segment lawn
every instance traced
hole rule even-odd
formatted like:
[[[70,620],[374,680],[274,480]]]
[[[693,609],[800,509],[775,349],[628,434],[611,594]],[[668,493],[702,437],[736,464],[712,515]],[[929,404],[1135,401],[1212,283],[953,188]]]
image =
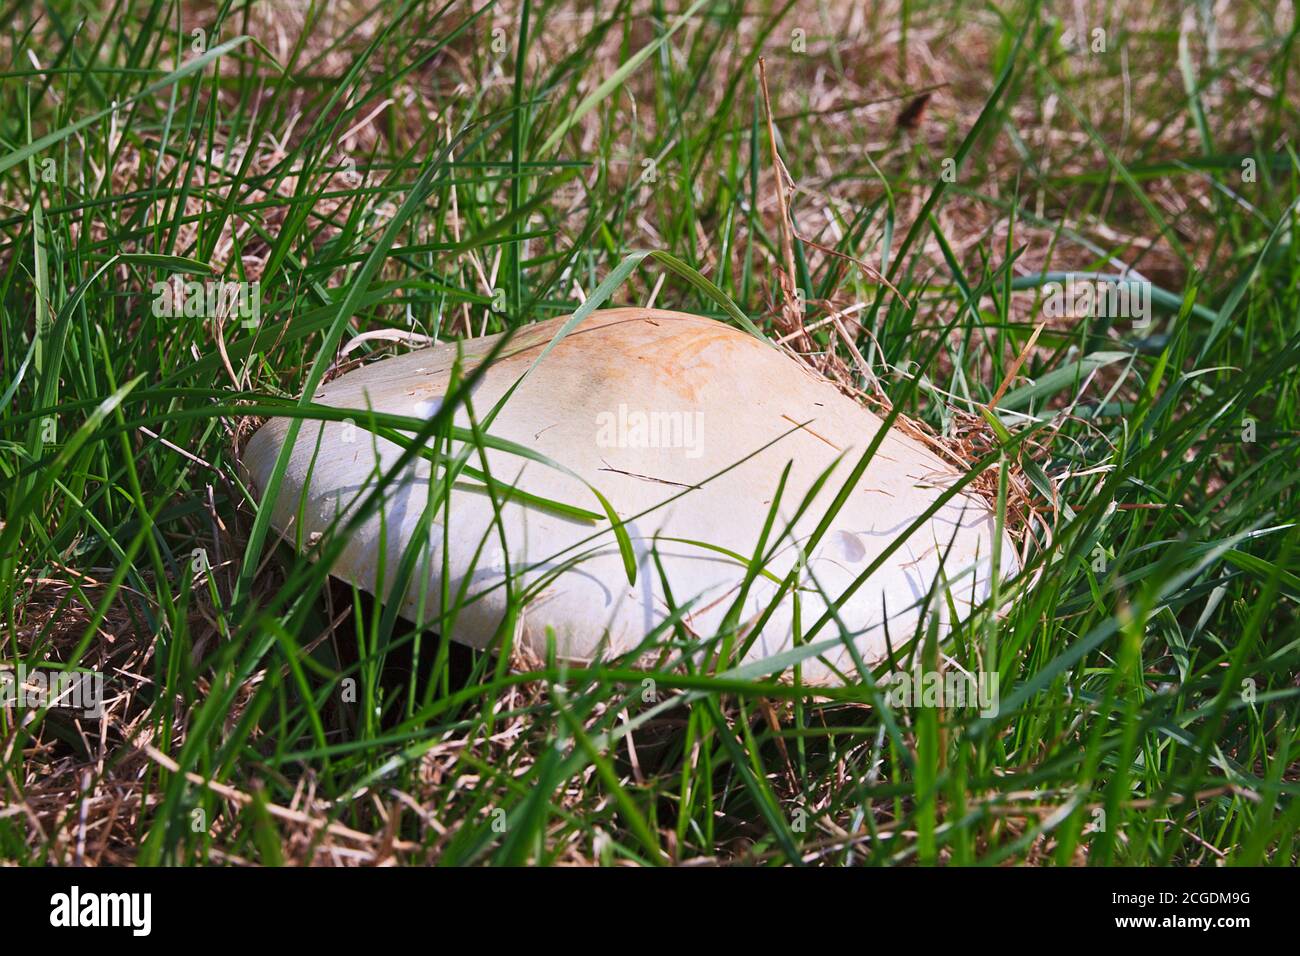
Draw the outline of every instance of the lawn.
[[[60,3],[0,8],[0,664],[31,682],[85,676],[104,692],[96,709],[29,699],[0,709],[0,861],[34,864],[219,864],[1294,865],[1300,857],[1300,492],[1300,177],[1296,11],[1289,5],[803,0],[591,0]],[[454,613],[413,623],[327,572],[348,528],[300,550],[276,533],[240,461],[256,426],[343,370],[429,344],[515,330],[577,310],[627,305],[678,309],[757,329],[896,426],[929,436],[962,462],[1025,564],[949,634],[918,627],[894,663],[868,663],[844,686],[808,687],[796,668],[758,673],[733,657],[640,669],[630,657],[586,665],[457,644]],[[996,708],[892,695],[895,672],[983,674],[1000,690]],[[735,650],[745,633],[693,635],[670,623],[650,642],[717,641]]]

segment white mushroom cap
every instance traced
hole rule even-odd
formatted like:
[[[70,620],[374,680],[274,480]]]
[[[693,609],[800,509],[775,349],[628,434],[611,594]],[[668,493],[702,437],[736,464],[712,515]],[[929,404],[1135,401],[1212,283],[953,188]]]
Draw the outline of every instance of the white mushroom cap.
[[[445,565],[451,595],[467,584],[467,598],[456,617],[451,637],[479,648],[491,641],[507,609],[507,565],[516,591],[537,590],[518,616],[515,645],[543,657],[552,631],[558,656],[582,663],[634,651],[676,606],[688,634],[712,640],[746,577],[746,562],[755,554],[786,464],[790,470],[764,551],[773,555],[750,588],[738,620],[746,634],[772,601],[882,421],[801,363],[761,340],[719,322],[682,313],[630,308],[595,312],[563,338],[524,380],[485,430],[488,435],[534,449],[570,472],[493,447],[485,453],[495,483],[600,513],[592,486],[604,495],[626,527],[637,566],[633,585],[609,521],[593,523],[529,503],[506,501],[497,527],[490,495],[457,482],[446,509],[435,503],[427,546],[402,600],[405,617],[437,618]],[[921,443],[895,429],[887,435],[803,567],[797,595],[800,644],[808,643],[806,632],[834,603],[834,616],[811,640],[824,650],[801,661],[803,679],[811,684],[856,679],[855,660],[840,636],[848,633],[865,662],[876,662],[895,649],[910,641],[942,564],[942,579],[928,606],[945,627],[949,603],[963,616],[988,597],[995,521],[987,502],[963,490],[945,503],[845,599],[840,596],[959,475]],[[304,421],[272,511],[272,524],[289,539],[307,541],[356,504],[402,453],[403,447],[366,431],[364,411],[356,423]],[[318,404],[428,418],[438,408],[461,350],[461,377],[497,342],[496,336],[394,356],[348,373],[319,389]],[[375,593],[382,542],[385,581],[390,582],[429,498],[429,461],[419,457],[385,493],[382,505],[352,535],[331,573]],[[519,331],[472,389],[473,418],[480,422],[536,360],[567,319],[560,318]],[[259,489],[266,487],[290,423],[275,417],[250,438],[243,464]],[[748,650],[745,663],[780,654],[794,646],[795,600],[788,591]],[[1016,571],[1015,551],[1005,538],[999,555],[1002,574]],[[832,473],[792,527],[800,503],[831,466]],[[461,406],[455,422],[468,428],[471,415]],[[481,469],[476,450],[467,464]]]

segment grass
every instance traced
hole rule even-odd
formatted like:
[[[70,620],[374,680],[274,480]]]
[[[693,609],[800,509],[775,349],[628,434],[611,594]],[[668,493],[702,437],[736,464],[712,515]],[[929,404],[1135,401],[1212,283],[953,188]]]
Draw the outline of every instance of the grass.
[[[1040,3],[616,2],[117,3],[13,3],[0,10],[0,598],[5,662],[104,673],[110,698],[102,720],[41,706],[0,710],[0,859],[25,863],[331,863],[1296,864],[1300,794],[1300,562],[1297,550],[1300,374],[1296,22],[1265,6],[1086,4],[1088,20],[1058,19]],[[391,353],[407,333],[443,340],[519,328],[602,300],[695,310],[785,339],[819,370],[961,447],[1029,555],[1029,567],[938,647],[922,633],[912,650],[923,662],[997,674],[1000,711],[889,705],[873,676],[821,693],[720,661],[715,668],[518,665],[453,643],[454,620],[419,630],[279,543],[237,468],[253,411],[307,400],[353,336],[382,329],[347,358]],[[1116,274],[1130,268],[1153,282],[1153,322],[1045,316],[1043,289],[1063,272]],[[159,314],[159,282],[258,282],[261,323],[212,314]],[[444,421],[420,437],[459,467],[487,440],[472,434],[454,459]],[[934,94],[913,127],[894,120],[921,90]],[[797,189],[775,185],[772,141]],[[761,55],[771,93],[772,134],[757,77]],[[780,212],[787,199],[795,228],[786,257]]]

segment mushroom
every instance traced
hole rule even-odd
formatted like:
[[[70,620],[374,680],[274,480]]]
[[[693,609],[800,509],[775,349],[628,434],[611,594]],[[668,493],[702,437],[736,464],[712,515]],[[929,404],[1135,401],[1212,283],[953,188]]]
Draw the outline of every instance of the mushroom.
[[[445,584],[451,638],[478,648],[490,646],[511,606],[514,648],[579,663],[628,654],[638,664],[648,651],[703,661],[708,651],[744,649],[745,673],[761,674],[799,664],[802,681],[817,685],[856,680],[857,669],[903,647],[930,621],[943,630],[987,599],[994,570],[996,521],[987,501],[965,489],[953,494],[894,546],[961,475],[923,444],[896,428],[889,429],[820,535],[815,534],[884,423],[805,365],[754,335],[708,318],[661,310],[625,308],[592,312],[544,352],[568,317],[529,326],[514,335],[466,390],[470,401],[457,407],[450,451],[470,451],[446,495],[430,493],[431,469],[445,476],[445,466],[417,456],[395,473],[369,514],[352,529],[330,571],[337,577],[401,605],[403,617],[438,625]],[[350,420],[307,420],[301,427],[271,513],[271,524],[287,539],[305,546],[350,514],[410,445],[409,431],[377,427],[370,411],[425,419],[501,342],[491,335],[387,358],[331,380],[313,398],[321,405],[353,410]],[[248,442],[243,464],[257,489],[265,489],[290,427],[287,418],[270,418]],[[392,594],[395,571],[409,545],[421,553],[403,593]],[[1015,550],[1004,537],[995,560],[1002,575],[1016,571]],[[471,426],[487,439],[469,441]]]

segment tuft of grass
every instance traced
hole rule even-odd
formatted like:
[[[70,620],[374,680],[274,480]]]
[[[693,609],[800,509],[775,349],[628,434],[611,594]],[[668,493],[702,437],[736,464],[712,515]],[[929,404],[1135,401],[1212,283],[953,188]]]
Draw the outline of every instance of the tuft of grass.
[[[1300,469],[1300,262],[1295,25],[1264,6],[1190,12],[1097,3],[1060,16],[1035,0],[999,4],[550,0],[200,5],[122,0],[110,6],[9,4],[0,14],[0,659],[7,666],[105,675],[103,717],[42,705],[0,709],[0,859],[25,863],[356,863],[1295,864],[1300,856],[1300,650],[1296,475]],[[642,646],[661,662],[647,671],[619,659],[581,668],[512,654],[512,622],[532,594],[510,581],[497,655],[452,642],[467,594],[428,595],[423,628],[327,576],[348,524],[314,545],[317,563],[277,539],[239,471],[239,451],[260,414],[323,419],[314,387],[343,364],[404,346],[520,329],[542,319],[625,302],[717,316],[787,346],[862,400],[966,453],[973,482],[1024,544],[1025,569],[952,634],[898,635],[900,667],[988,675],[1001,691],[997,711],[895,700],[886,668],[862,666],[843,688],[812,690],[798,680],[799,661],[844,638],[834,617],[799,622],[807,646],[767,665],[738,665],[748,636],[735,614],[718,634],[689,635],[684,594]],[[469,432],[449,421],[477,373],[468,362],[443,413],[423,423],[406,451],[439,464],[425,516],[446,507],[457,475],[476,481],[498,508],[513,492],[487,470],[492,409],[477,409]],[[1153,320],[1050,315],[1045,298],[1070,273],[1150,280]],[[186,282],[256,284],[259,318],[188,303]],[[774,505],[762,539],[737,559],[752,586],[784,530]],[[384,580],[411,581],[423,556],[411,548]],[[918,119],[895,120],[919,92],[932,93]],[[682,652],[700,641],[712,651],[707,669]],[[607,505],[592,522],[627,536]],[[794,188],[776,187],[774,146]]]

